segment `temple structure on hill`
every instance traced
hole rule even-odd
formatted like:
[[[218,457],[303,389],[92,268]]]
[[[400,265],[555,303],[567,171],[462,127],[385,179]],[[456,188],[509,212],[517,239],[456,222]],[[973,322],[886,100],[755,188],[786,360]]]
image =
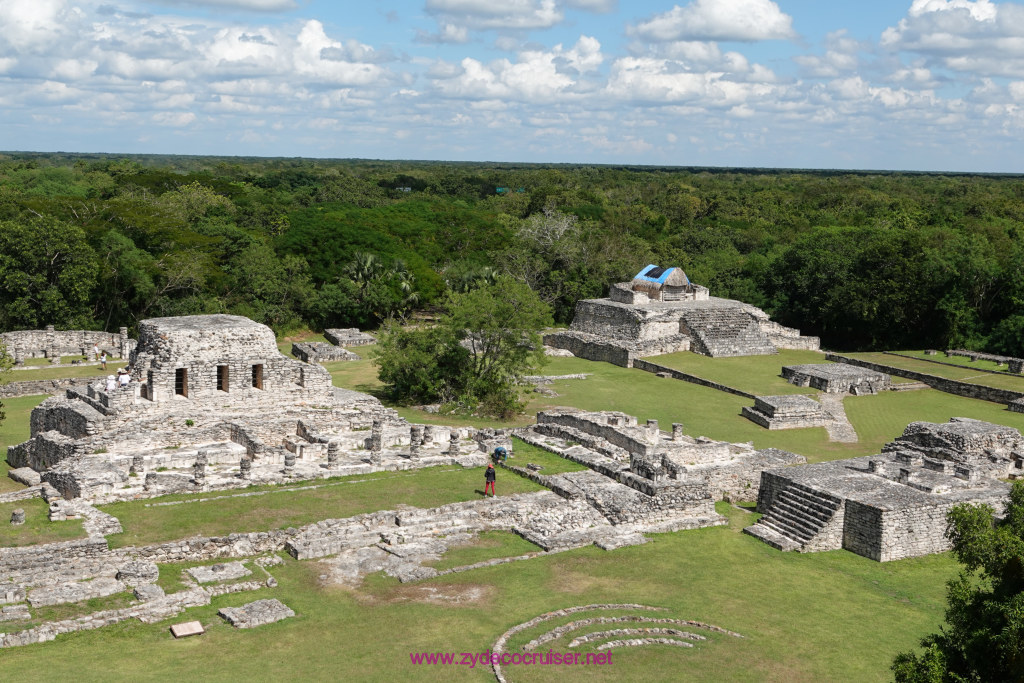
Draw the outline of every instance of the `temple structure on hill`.
[[[546,335],[543,342],[548,346],[567,350],[580,357],[630,367],[634,358],[688,350],[715,357],[773,354],[779,349],[819,349],[818,337],[801,336],[799,331],[771,321],[766,313],[757,307],[734,300],[712,297],[708,288],[692,283],[681,268],[664,268],[649,264],[630,281],[611,285],[608,298],[579,301],[569,330]]]
[[[1005,480],[1024,475],[1024,438],[1016,429],[966,418],[953,418],[947,423],[914,422],[907,426],[902,436],[884,446],[879,455],[792,467],[764,469],[758,494],[758,510],[764,517],[744,531],[777,548],[805,552],[844,549],[878,561],[889,561],[949,550],[946,515],[953,506],[964,503],[988,503],[1001,515],[1009,498],[1010,484]]]
[[[470,431],[431,425],[411,425],[369,395],[334,388],[330,374],[322,366],[283,356],[271,329],[238,315],[206,315],[142,320],[138,344],[130,357],[130,381],[123,384],[113,380],[67,389],[64,396],[50,397],[31,412],[31,439],[8,449],[7,462],[22,473],[23,480],[49,483],[66,499],[81,498],[95,502],[147,497],[178,491],[242,487],[248,485],[450,463],[481,464],[486,458],[476,442],[459,447]]]

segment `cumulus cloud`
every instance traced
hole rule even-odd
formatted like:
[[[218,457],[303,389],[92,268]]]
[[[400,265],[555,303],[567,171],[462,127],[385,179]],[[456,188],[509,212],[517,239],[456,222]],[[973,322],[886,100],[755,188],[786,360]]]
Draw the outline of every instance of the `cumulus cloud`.
[[[781,11],[776,3],[769,0],[695,0],[684,7],[675,6],[670,11],[655,16],[635,26],[629,27],[629,34],[651,41],[735,41],[748,42],[777,39],[793,39],[797,35],[792,27],[792,18]]]
[[[437,17],[442,25],[462,26],[471,29],[486,29],[513,30],[549,28],[563,21],[564,14],[554,0],[504,0],[498,3],[491,0],[427,0],[426,9],[428,13]]]
[[[825,39],[826,49],[824,55],[799,55],[794,57],[794,61],[801,66],[804,75],[811,77],[822,77],[833,78],[845,73],[852,72],[861,65],[857,53],[870,48],[849,37],[845,28],[828,34]]]
[[[155,0],[160,4],[172,6],[184,6],[240,9],[258,12],[273,12],[291,10],[298,6],[297,0]]]
[[[880,46],[896,52],[912,52],[927,56],[934,65],[960,72],[968,72],[985,76],[1018,76],[1024,69],[1024,5],[1013,3],[994,4],[988,0],[915,0],[905,17],[894,27],[887,28],[881,35]]]
[[[467,57],[461,61],[461,73],[453,77],[435,81],[436,91],[446,97],[465,99],[509,99],[523,101],[546,101],[558,96],[566,94],[575,81],[557,70],[554,53],[527,52],[520,55],[516,64],[504,59],[488,65]]]

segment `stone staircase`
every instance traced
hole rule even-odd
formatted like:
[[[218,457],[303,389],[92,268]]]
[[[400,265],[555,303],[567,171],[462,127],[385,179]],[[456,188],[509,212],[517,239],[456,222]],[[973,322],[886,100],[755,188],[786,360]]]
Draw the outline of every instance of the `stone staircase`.
[[[775,499],[771,507],[755,525],[745,528],[744,532],[755,537],[776,548],[784,551],[804,549],[821,534],[840,508],[841,500],[797,483],[793,483],[781,492]]]
[[[720,357],[775,354],[777,350],[752,316],[739,307],[716,307],[712,308],[698,308],[686,311],[681,317],[691,336],[691,350],[712,357]]]

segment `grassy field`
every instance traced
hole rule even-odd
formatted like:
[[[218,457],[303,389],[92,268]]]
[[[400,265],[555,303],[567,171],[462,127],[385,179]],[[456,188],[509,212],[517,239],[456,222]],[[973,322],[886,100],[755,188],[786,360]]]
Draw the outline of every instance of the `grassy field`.
[[[48,677],[74,676],[78,681],[155,680],[189,677],[215,681],[240,680],[494,680],[484,667],[411,665],[410,652],[482,652],[507,628],[554,609],[591,603],[633,602],[667,607],[667,617],[705,621],[744,634],[743,640],[714,636],[690,649],[655,646],[615,650],[613,667],[506,667],[509,681],[551,680],[738,681],[884,681],[894,652],[914,647],[922,635],[936,629],[943,617],[945,581],[956,573],[956,563],[948,554],[881,564],[842,551],[808,554],[781,553],[739,532],[757,517],[720,503],[730,526],[655,536],[645,545],[608,552],[589,548],[408,584],[372,574],[358,590],[323,585],[326,568],[320,561],[294,562],[271,568],[279,588],[219,597],[211,604],[157,625],[128,623],[3,652],[5,677],[30,680],[45,668]],[[529,411],[560,404],[595,410],[620,410],[667,425],[683,421],[686,433],[789,449],[813,461],[873,454],[915,420],[944,421],[952,416],[975,417],[1024,429],[1024,417],[998,405],[926,390],[847,398],[844,404],[861,440],[856,444],[830,444],[823,428],[769,432],[739,416],[749,400],[648,373],[572,358],[555,358],[539,372],[550,374],[593,373],[588,379],[556,381],[551,387],[560,397],[531,396]],[[483,469],[445,468],[334,479],[325,488],[261,487],[269,494],[235,499],[227,492],[167,496],[160,501],[218,499],[161,507],[145,507],[155,499],[103,506],[121,520],[126,532],[110,539],[115,546],[165,541],[193,535],[276,529],[408,504],[428,507],[481,496]],[[793,359],[682,359],[683,370],[742,388],[774,388],[781,364],[814,361],[796,354]],[[298,613],[294,619],[252,630],[233,630],[216,615],[217,608],[244,604],[263,597],[277,597]],[[517,536],[489,533],[444,555],[435,565],[441,569],[536,550]],[[28,411],[44,397],[6,400],[8,420],[0,425],[0,445],[20,442],[28,436]],[[372,365],[365,361],[330,364],[335,384],[363,390],[379,388]],[[513,463],[542,463],[544,475],[582,467],[517,441]],[[52,534],[47,541],[80,534],[80,523],[14,531],[5,525],[6,506],[0,511],[1,545],[25,542],[12,534]],[[174,641],[167,632],[168,624],[197,618],[209,629],[203,637]],[[497,475],[501,496],[539,487],[504,470]],[[460,420],[403,408],[402,415],[415,422],[495,424],[473,418]],[[161,566],[160,584],[180,591],[182,565]],[[571,618],[549,622],[516,636],[513,647]],[[556,652],[567,651],[567,636],[550,644]],[[112,596],[101,605],[121,606],[124,596]],[[19,488],[3,477],[0,490]],[[19,630],[17,623],[0,625],[0,630]],[[38,523],[45,507],[29,514]]]
[[[844,552],[809,554],[781,553],[740,532],[753,516],[721,505],[730,518],[730,526],[655,536],[649,544],[607,552],[590,548],[408,584],[374,575],[358,591],[323,585],[318,577],[325,572],[321,562],[287,562],[271,569],[279,588],[218,597],[210,606],[192,609],[182,616],[152,626],[129,622],[99,630],[62,636],[57,641],[3,651],[5,678],[33,681],[43,669],[48,677],[84,681],[240,680],[477,681],[494,680],[485,667],[412,665],[409,654],[416,652],[483,652],[505,629],[556,608],[604,602],[628,602],[667,607],[666,617],[699,620],[741,633],[743,640],[714,635],[690,649],[652,646],[614,651],[613,665],[601,667],[506,667],[509,681],[553,680],[572,681],[886,681],[893,652],[913,647],[921,634],[935,629],[942,619],[944,581],[956,572],[948,555],[881,564]],[[296,618],[251,630],[234,630],[215,614],[217,609],[273,596],[296,610]],[[169,624],[198,618],[208,630],[203,636],[175,642],[167,631]],[[571,618],[548,622],[516,637],[513,647]],[[567,636],[549,645],[557,652],[567,651]]]
[[[56,542],[86,537],[82,520],[71,520],[60,522],[50,522],[48,518],[48,505],[40,498],[16,502],[0,504],[0,548]],[[12,511],[19,508],[24,510],[26,519],[24,525],[14,526],[9,523]]]
[[[876,352],[843,354],[849,357],[955,380],[1003,389],[1024,392],[1024,376],[1007,374],[1000,375],[983,372],[979,372],[975,369],[957,364],[937,364],[914,358],[909,358]]]
[[[429,507],[481,498],[483,492],[484,468],[456,468],[431,468],[405,472],[388,472],[326,480],[327,485],[313,490],[263,487],[267,494],[259,497],[232,497],[229,492],[176,495],[147,500],[111,504],[100,508],[121,520],[125,533],[109,537],[112,546],[141,545],[173,540],[193,535],[225,535],[231,532],[262,531],[295,527],[324,519],[349,517],[361,513],[394,508],[400,504]],[[517,476],[504,476],[501,482],[501,495],[541,490],[540,486]],[[214,498],[208,501],[166,506],[146,507],[152,503],[181,500],[196,501],[201,498]]]
[[[791,350],[780,350],[776,356],[759,357],[712,358],[691,352],[682,352],[658,356],[646,360],[757,395],[810,394],[817,393],[812,388],[795,386],[780,376],[782,366],[826,362],[824,353],[815,351]]]
[[[527,443],[517,438],[513,438],[513,455],[508,462],[519,467],[525,467],[530,463],[539,465],[543,468],[538,474],[547,475],[586,470],[585,466],[559,456]]]
[[[37,368],[13,371],[7,375],[7,380],[13,382],[72,378],[97,377],[105,375],[127,365],[127,362],[116,362],[112,361],[107,363],[107,370],[103,370],[99,365],[91,365],[56,367],[43,365]]]
[[[28,439],[30,432],[29,419],[32,408],[45,400],[46,396],[39,395],[4,399],[3,404],[6,417],[0,424],[0,453],[5,457],[0,464],[0,493],[22,489],[24,487],[10,479],[7,474],[10,468],[6,461],[6,452],[8,446],[20,443]]]
[[[927,355],[924,350],[904,350],[894,352],[901,355],[938,362],[943,364],[973,368],[992,371],[1000,373],[1009,374],[1007,365],[998,366],[994,361],[980,359],[974,362],[970,358],[962,356],[946,356],[944,352],[940,352],[935,355]]]

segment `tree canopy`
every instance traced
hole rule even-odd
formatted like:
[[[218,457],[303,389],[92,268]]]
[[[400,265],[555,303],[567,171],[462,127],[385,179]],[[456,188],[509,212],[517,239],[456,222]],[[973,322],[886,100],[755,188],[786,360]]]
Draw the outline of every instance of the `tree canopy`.
[[[897,656],[892,668],[899,683],[952,683],[1010,681],[1024,681],[1024,479],[1013,482],[1009,504],[1001,521],[993,525],[993,508],[988,505],[960,505],[949,511],[947,535],[953,545],[953,552],[965,569],[947,585],[946,623],[938,633],[929,635],[922,640],[923,653],[906,652]]]
[[[0,153],[0,329],[55,326],[112,329],[154,316],[218,312],[245,314],[282,332],[295,327],[375,326],[390,317],[438,307],[450,291],[465,292],[504,273],[531,288],[562,324],[571,320],[578,299],[604,296],[610,283],[627,280],[647,263],[682,267],[693,281],[710,287],[713,295],[741,299],[837,349],[964,347],[1024,356],[1024,238],[1024,178],[1019,176],[384,161],[87,155]]]
[[[445,305],[445,313],[436,325],[415,329],[392,323],[384,327],[375,356],[380,376],[394,399],[405,402],[440,403],[466,411],[472,410],[501,417],[507,417],[522,410],[518,386],[525,371],[544,362],[539,330],[552,323],[549,307],[527,286],[505,275],[467,291],[450,293]]]

